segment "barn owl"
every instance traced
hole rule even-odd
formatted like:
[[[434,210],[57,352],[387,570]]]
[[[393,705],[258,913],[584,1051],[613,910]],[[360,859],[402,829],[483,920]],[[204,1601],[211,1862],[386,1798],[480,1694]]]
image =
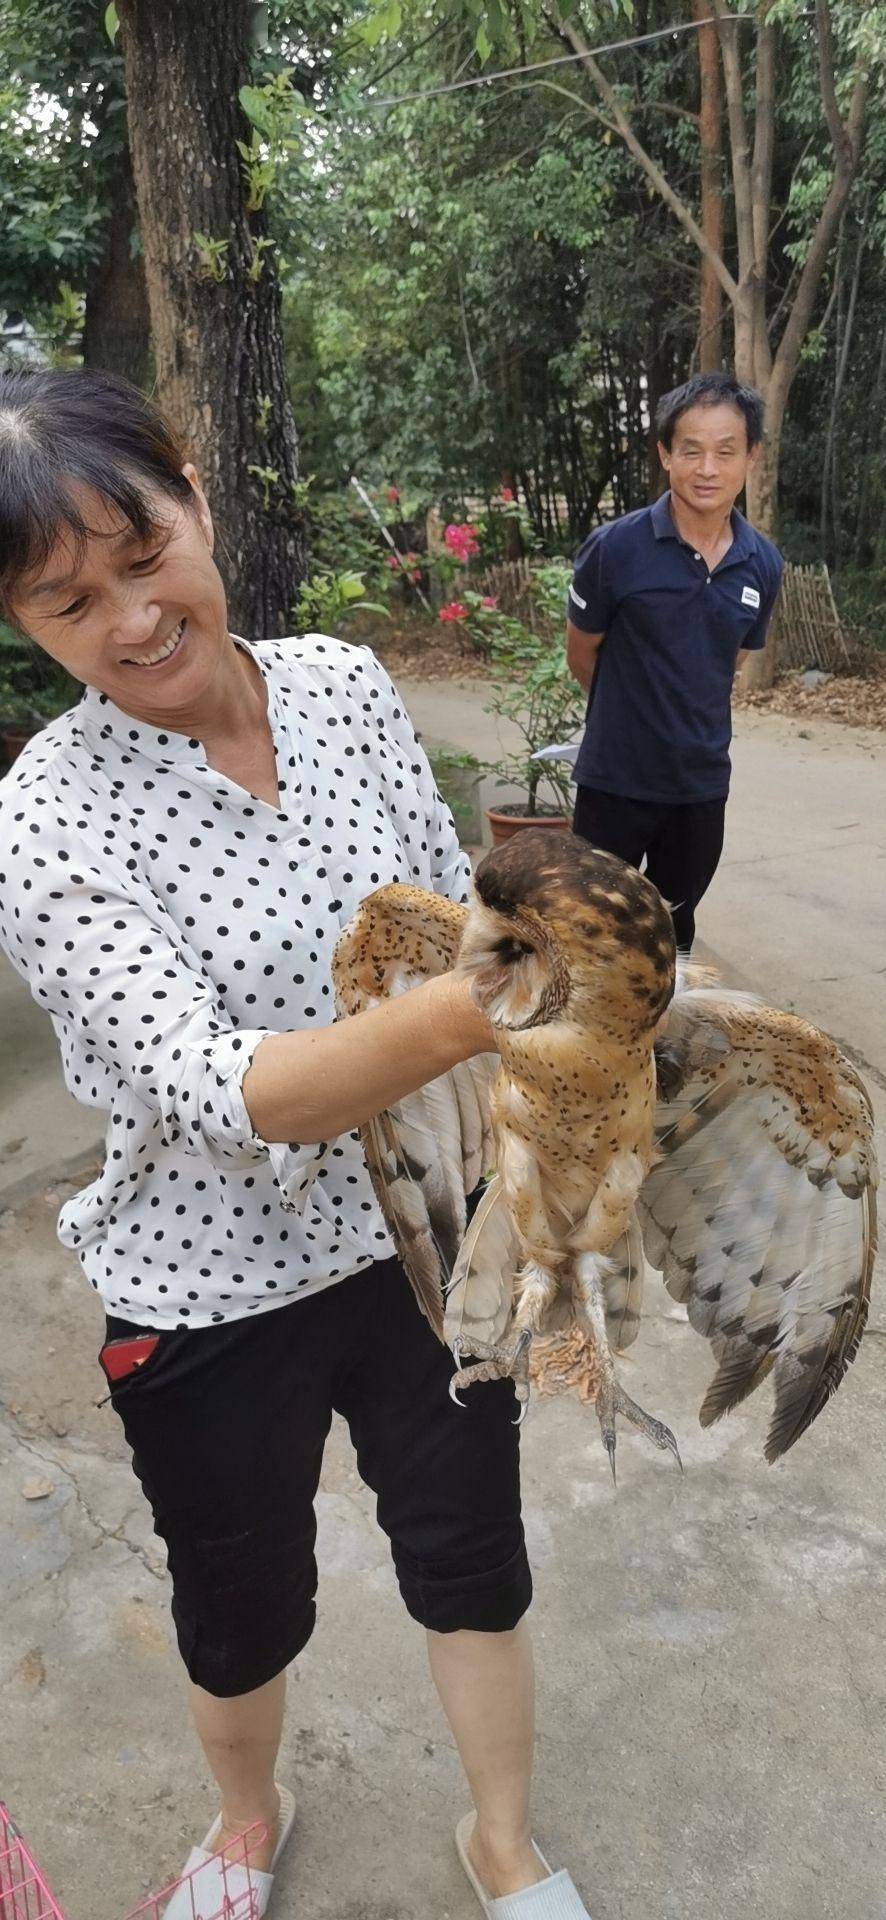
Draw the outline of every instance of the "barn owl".
[[[338,1011],[351,1014],[453,967],[469,978],[473,997],[490,1018],[496,1052],[461,1065],[371,1121],[361,1132],[373,1184],[420,1306],[455,1356],[452,1396],[487,1379],[510,1377],[526,1410],[532,1342],[580,1332],[595,1347],[597,1415],[614,1476],[617,1415],[680,1458],[672,1431],[635,1404],[619,1381],[615,1356],[637,1336],[647,1258],[712,1347],[717,1367],[699,1413],[704,1426],[728,1412],[772,1373],[776,1400],[764,1454],[772,1462],[792,1445],[821,1410],[857,1351],[866,1317],[876,1239],[876,1169],[869,1098],[855,1070],[829,1039],[799,1018],[775,1011],[689,968],[676,980],[671,917],[654,887],[635,870],[572,835],[525,830],[481,862],[469,910],[404,884],[384,887],[364,901],[338,941],[333,968]],[[471,1218],[469,1199],[491,1174]]]

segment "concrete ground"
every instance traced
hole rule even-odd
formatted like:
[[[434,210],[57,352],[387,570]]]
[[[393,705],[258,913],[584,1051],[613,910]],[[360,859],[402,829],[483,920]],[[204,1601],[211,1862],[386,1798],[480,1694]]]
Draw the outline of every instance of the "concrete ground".
[[[678,1432],[687,1474],[626,1432],[619,1442],[620,1488],[614,1497],[593,1414],[571,1401],[537,1403],[523,1433],[526,1518],[537,1591],[534,1619],[540,1671],[537,1835],[549,1859],[569,1865],[595,1920],[873,1920],[886,1912],[886,1665],[886,1488],[882,1479],[886,1320],[881,1278],[870,1336],[838,1397],[793,1455],[772,1471],[759,1458],[767,1407],[753,1403],[705,1435],[694,1418],[710,1369],[706,1350],[652,1282],[647,1322],[626,1372],[631,1392]],[[213,1802],[184,1717],[161,1556],[95,1366],[101,1316],[53,1234],[59,1199],[94,1150],[95,1116],[76,1108],[60,1088],[51,1034],[8,971],[0,970],[0,1326],[0,1793],[14,1808],[72,1920],[117,1920],[172,1871],[208,1822]],[[320,1626],[293,1676],[281,1772],[299,1798],[298,1833],[281,1870],[275,1912],[309,1920],[461,1920],[478,1910],[455,1861],[450,1829],[466,1803],[456,1758],[426,1676],[421,1635],[403,1614],[368,1497],[338,1427],[328,1449],[320,1503]],[[882,1156],[886,1161],[886,888],[886,744],[884,737],[754,715],[740,718],[727,856],[700,917],[701,932],[726,973],[831,1028],[863,1067],[877,1107]],[[424,738],[492,752],[477,688],[405,688]]]

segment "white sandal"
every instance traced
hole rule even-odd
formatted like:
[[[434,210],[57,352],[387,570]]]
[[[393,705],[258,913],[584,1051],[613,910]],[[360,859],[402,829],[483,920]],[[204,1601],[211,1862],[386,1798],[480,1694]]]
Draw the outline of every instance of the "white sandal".
[[[294,1796],[285,1788],[277,1786],[280,1802],[278,1836],[270,1868],[265,1872],[250,1865],[226,1862],[223,1855],[213,1851],[222,1818],[217,1817],[200,1847],[193,1847],[163,1915],[163,1920],[198,1920],[203,1912],[214,1915],[223,1913],[263,1916],[267,1910],[279,1861],[292,1832],[295,1815]]]
[[[488,1920],[591,1920],[568,1871],[563,1870],[553,1873],[537,1845],[533,1842],[536,1854],[549,1877],[545,1880],[514,1893],[497,1898],[490,1897],[480,1882],[470,1858],[468,1845],[477,1817],[472,1811],[460,1821],[455,1831],[455,1840],[462,1866]]]

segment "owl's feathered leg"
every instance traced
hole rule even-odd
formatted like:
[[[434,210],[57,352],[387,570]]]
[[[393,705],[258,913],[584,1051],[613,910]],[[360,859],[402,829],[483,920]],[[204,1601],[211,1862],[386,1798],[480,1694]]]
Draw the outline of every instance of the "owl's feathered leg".
[[[544,1200],[538,1161],[520,1137],[503,1128],[499,1142],[499,1170],[524,1257],[519,1271],[514,1275],[514,1307],[508,1330],[510,1339],[490,1348],[475,1340],[462,1340],[453,1346],[459,1370],[450,1382],[450,1395],[458,1402],[458,1390],[486,1379],[514,1378],[521,1408],[519,1424],[525,1416],[530,1395],[529,1348],[534,1334],[541,1332],[559,1291],[558,1269],[567,1257],[551,1224]],[[476,1356],[480,1364],[462,1368],[463,1356]]]
[[[576,1258],[574,1292],[576,1317],[594,1341],[601,1370],[601,1380],[595,1403],[603,1440],[615,1482],[616,1417],[619,1413],[661,1449],[672,1451],[682,1472],[682,1464],[676,1440],[670,1429],[662,1422],[646,1413],[624,1390],[617,1379],[606,1330],[605,1299],[599,1256],[585,1253]]]

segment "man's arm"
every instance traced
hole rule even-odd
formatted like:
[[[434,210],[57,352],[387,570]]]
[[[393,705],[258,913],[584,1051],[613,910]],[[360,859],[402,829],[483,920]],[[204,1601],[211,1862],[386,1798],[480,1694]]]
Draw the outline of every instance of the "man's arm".
[[[567,619],[567,663],[574,678],[583,689],[589,693],[593,681],[599,650],[604,637],[603,633],[588,633],[584,632]]]

